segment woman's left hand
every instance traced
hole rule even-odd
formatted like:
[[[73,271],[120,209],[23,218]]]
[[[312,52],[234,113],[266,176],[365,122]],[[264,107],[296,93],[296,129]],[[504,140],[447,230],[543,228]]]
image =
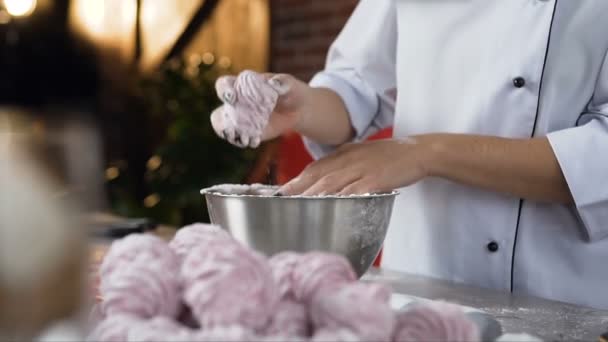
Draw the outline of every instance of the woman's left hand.
[[[284,195],[319,195],[336,194],[343,195],[360,194],[389,191],[412,184],[426,177],[428,174],[425,168],[425,160],[428,156],[426,149],[417,139],[394,139],[344,145],[333,154],[311,164],[297,177],[282,187],[279,192]]]

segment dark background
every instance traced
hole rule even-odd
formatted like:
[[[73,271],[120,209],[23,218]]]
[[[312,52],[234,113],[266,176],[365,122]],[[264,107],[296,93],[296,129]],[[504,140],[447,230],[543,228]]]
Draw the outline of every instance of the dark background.
[[[283,172],[281,179],[288,179],[309,160],[298,136],[291,135],[268,144],[258,151],[244,152],[227,145],[215,137],[207,120],[211,110],[218,105],[212,86],[217,74],[212,67],[208,70],[202,67],[199,78],[193,81],[182,74],[183,70],[173,70],[163,63],[152,76],[142,75],[126,61],[112,61],[112,53],[105,53],[102,67],[98,50],[69,30],[68,19],[69,0],[54,0],[49,8],[35,11],[32,16],[14,19],[0,26],[0,107],[19,107],[44,120],[74,112],[96,123],[103,141],[103,166],[121,171],[117,178],[104,180],[111,210],[123,216],[145,216],[176,225],[207,220],[200,196],[185,189],[197,189],[220,182],[276,182],[275,159],[281,159],[283,164],[298,165],[295,169]],[[268,70],[275,72],[289,73],[307,81],[323,67],[327,50],[356,5],[357,0],[269,0],[271,32]],[[220,1],[207,0],[207,6],[202,6],[169,53],[167,60],[178,61],[193,35],[213,13],[213,9]],[[152,156],[161,156],[164,164],[156,170],[151,170],[148,162]],[[160,198],[159,205],[144,205]],[[165,107],[168,101],[182,105]]]

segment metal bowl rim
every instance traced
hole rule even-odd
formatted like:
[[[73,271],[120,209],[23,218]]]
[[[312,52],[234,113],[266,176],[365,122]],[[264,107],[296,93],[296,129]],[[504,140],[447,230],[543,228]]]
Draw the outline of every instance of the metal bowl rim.
[[[394,190],[390,192],[373,194],[349,195],[333,195],[311,196],[304,196],[300,195],[294,196],[275,196],[271,195],[231,194],[226,194],[217,191],[218,185],[200,190],[201,195],[208,195],[226,198],[255,198],[274,199],[297,200],[313,200],[334,199],[332,200],[341,199],[369,199],[391,197],[396,197],[400,191]],[[265,186],[270,189],[278,189],[278,186]],[[223,184],[223,186],[240,186],[237,184]]]

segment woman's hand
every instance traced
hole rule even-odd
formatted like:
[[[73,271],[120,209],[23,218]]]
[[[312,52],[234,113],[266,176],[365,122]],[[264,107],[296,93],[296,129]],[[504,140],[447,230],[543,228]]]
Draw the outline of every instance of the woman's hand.
[[[428,154],[425,145],[416,141],[416,139],[393,139],[353,144],[348,144],[341,147],[333,154],[310,165],[297,177],[282,187],[279,191],[284,195],[313,195],[334,194],[347,195],[391,191],[397,188],[412,184],[424,178],[428,175],[425,165]]]
[[[436,177],[467,185],[544,203],[561,203],[570,205],[574,203],[573,197],[550,143],[546,137],[527,139],[515,139],[487,136],[459,134],[427,134],[417,136],[409,140],[386,140],[347,145],[339,149],[335,154],[312,164],[299,176],[284,186],[280,191],[286,195],[357,194],[388,191],[413,184],[427,177]]]
[[[300,119],[301,110],[308,90],[310,89],[308,85],[287,74],[260,74],[250,71],[245,71],[237,76],[225,76],[218,79],[216,83],[217,94],[224,104],[212,113],[211,120],[214,129],[219,136],[240,147],[257,147],[261,141],[269,140],[277,137],[288,131],[295,129]]]

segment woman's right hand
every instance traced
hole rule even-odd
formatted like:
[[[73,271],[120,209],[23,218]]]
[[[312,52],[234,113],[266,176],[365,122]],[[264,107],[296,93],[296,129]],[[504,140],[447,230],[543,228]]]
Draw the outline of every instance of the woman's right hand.
[[[245,71],[237,76],[224,76],[218,79],[216,83],[217,94],[224,104],[212,113],[211,120],[214,129],[217,134],[231,143],[240,147],[256,147],[263,141],[273,139],[291,130],[296,130],[302,116],[304,104],[310,88],[307,84],[290,75],[284,74],[260,74],[250,71]]]

